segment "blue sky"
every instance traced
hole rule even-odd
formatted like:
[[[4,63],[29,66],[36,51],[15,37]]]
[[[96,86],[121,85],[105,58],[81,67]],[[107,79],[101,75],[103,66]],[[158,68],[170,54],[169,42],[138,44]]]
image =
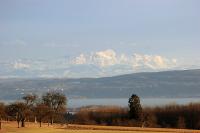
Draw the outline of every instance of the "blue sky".
[[[200,51],[199,53],[200,45],[200,1],[196,0],[116,0],[61,0],[57,1],[53,0],[0,0],[0,77],[38,77],[42,76],[57,77],[97,77],[144,71],[158,71],[171,69],[200,68]]]

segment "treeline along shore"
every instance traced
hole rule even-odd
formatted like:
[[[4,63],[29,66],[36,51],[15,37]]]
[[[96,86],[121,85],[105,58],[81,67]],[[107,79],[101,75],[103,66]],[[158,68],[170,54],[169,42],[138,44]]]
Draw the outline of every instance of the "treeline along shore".
[[[55,123],[66,124],[73,124],[94,125],[117,126],[143,127],[160,128],[198,129],[200,129],[200,103],[192,103],[185,105],[180,105],[174,104],[157,107],[142,107],[140,103],[140,98],[134,94],[127,100],[128,108],[125,108],[113,106],[95,106],[95,108],[90,107],[85,107],[81,108],[78,112],[72,114],[67,111],[67,97],[63,94],[59,92],[55,92],[51,91],[44,94],[40,97],[36,95],[30,94],[24,96],[21,101],[17,101],[12,103],[6,104],[2,102],[0,104],[0,130],[2,127],[2,121],[16,121],[16,125],[18,128],[25,127],[27,122],[33,122],[38,123],[38,126],[42,127],[42,123],[48,123],[49,126]]]

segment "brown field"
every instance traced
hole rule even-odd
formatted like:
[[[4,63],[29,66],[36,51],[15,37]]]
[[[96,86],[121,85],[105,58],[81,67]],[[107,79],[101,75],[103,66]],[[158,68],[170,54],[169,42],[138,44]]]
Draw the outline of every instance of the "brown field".
[[[154,128],[144,128],[128,127],[110,126],[104,126],[86,125],[70,125],[72,124],[66,125],[60,125],[56,124],[48,127],[48,125],[43,123],[42,127],[40,129],[39,124],[31,123],[26,122],[26,127],[24,128],[17,128],[17,123],[15,122],[3,122],[2,125],[2,130],[0,130],[0,133],[117,133],[115,132],[122,133],[200,133],[200,131],[196,130],[192,130],[174,129]]]

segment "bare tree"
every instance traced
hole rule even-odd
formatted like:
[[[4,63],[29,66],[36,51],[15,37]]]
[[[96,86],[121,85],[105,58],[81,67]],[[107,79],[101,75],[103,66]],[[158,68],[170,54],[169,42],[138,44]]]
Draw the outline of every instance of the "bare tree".
[[[180,116],[178,119],[177,124],[177,128],[183,129],[186,128],[185,120],[184,117]]]
[[[49,113],[50,113],[50,109],[47,105],[43,104],[37,104],[35,108],[35,113],[37,117],[40,124],[40,128],[41,126],[42,120],[47,117],[48,117]]]
[[[67,99],[65,95],[58,92],[50,92],[46,93],[46,94],[42,96],[42,99],[45,105],[47,105],[50,109],[50,113],[49,113],[51,124],[53,124],[54,118],[57,115],[62,113],[66,111],[66,103]]]
[[[37,95],[33,94],[28,94],[25,96],[21,98],[25,101],[25,102],[27,106],[33,106],[35,103],[37,99]]]
[[[38,96],[34,94],[28,94],[23,97],[22,98],[24,101],[27,107],[27,111],[26,111],[28,115],[27,116],[30,116],[26,118],[28,119],[28,122],[31,115],[32,117],[34,113],[34,108],[36,105],[36,103]],[[37,120],[36,116],[34,116],[35,118],[35,122],[36,124]]]
[[[13,103],[9,105],[8,104],[7,110],[7,114],[8,112],[9,116],[11,116],[15,118],[16,118],[18,125],[18,129],[20,126],[20,121],[21,123],[21,127],[25,127],[25,121],[27,114],[27,107],[25,103],[21,102],[15,102],[17,103]]]

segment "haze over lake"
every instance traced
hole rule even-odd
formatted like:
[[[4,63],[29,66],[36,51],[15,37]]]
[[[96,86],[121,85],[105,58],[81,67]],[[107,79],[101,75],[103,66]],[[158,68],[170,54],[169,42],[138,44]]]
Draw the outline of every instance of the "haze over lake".
[[[95,105],[105,105],[116,106],[127,107],[128,105],[128,99],[124,98],[117,98],[119,99],[114,98],[108,99],[110,98],[101,98],[99,99],[68,99],[68,108],[75,108],[84,106]],[[142,106],[163,106],[169,104],[188,104],[192,102],[193,103],[200,102],[200,98],[141,98],[141,102]]]
[[[97,98],[87,99],[83,99],[75,98],[77,99],[72,98],[67,100],[67,108],[77,108],[86,106],[97,105],[115,106],[126,107],[128,106],[128,98]],[[140,101],[142,106],[154,107],[157,106],[164,106],[170,104],[177,104],[182,105],[192,103],[196,103],[200,102],[200,98],[198,97],[194,97],[196,98],[141,98]],[[15,102],[14,100],[0,100],[1,102],[10,103]]]

